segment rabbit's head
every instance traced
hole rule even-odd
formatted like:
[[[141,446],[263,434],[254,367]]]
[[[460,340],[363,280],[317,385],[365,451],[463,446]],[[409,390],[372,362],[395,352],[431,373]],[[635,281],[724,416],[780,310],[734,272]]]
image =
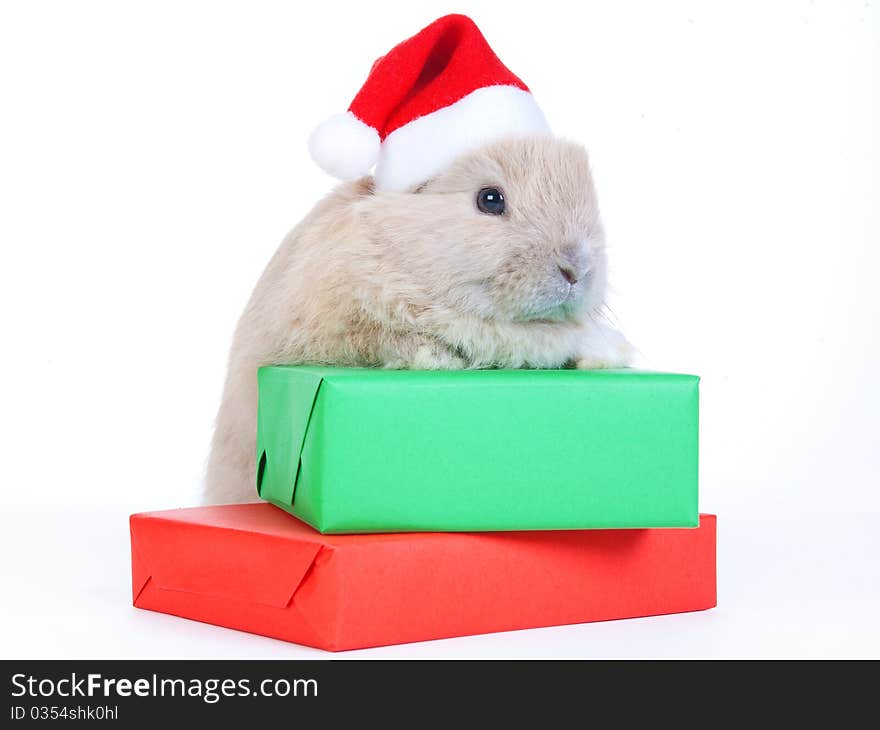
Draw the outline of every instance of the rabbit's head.
[[[532,320],[578,321],[603,302],[606,284],[606,260],[604,237],[586,151],[579,145],[547,136],[502,141],[459,159],[441,174],[404,193],[377,191],[361,200],[358,210],[373,246],[380,247],[388,274],[429,301],[442,302],[447,308],[491,319],[524,322]]]

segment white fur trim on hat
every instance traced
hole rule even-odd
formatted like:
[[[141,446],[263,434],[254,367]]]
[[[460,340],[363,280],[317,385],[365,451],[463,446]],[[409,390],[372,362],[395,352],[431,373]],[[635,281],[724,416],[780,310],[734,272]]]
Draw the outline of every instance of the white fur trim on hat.
[[[379,157],[380,139],[377,131],[360,120],[351,111],[335,115],[326,120],[317,127],[309,138],[308,146],[312,158],[324,171],[337,178],[345,180],[355,179],[369,173]]]
[[[487,144],[509,137],[550,134],[550,128],[531,93],[514,86],[498,85],[477,89],[453,104],[416,119],[391,133],[382,143],[375,174],[377,188],[394,191],[404,191],[423,183],[446,168],[457,158]]]

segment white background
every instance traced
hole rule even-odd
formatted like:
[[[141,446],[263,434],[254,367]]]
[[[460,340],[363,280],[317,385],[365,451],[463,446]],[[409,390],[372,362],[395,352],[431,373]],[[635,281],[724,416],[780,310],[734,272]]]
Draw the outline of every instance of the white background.
[[[254,282],[279,241],[332,184],[309,160],[304,142],[315,123],[347,106],[375,58],[440,14],[453,10],[471,13],[506,64],[531,86],[557,132],[583,141],[591,152],[611,247],[615,313],[649,367],[702,374],[701,508],[719,514],[719,608],[705,613],[482,636],[351,653],[371,657],[880,657],[880,415],[880,212],[880,8],[876,2],[765,3],[465,2],[152,2],[4,2],[0,7],[0,301],[3,349],[0,384],[2,480],[0,648],[6,657],[323,657],[320,651],[130,608],[127,514],[192,504],[201,478],[232,329]]]

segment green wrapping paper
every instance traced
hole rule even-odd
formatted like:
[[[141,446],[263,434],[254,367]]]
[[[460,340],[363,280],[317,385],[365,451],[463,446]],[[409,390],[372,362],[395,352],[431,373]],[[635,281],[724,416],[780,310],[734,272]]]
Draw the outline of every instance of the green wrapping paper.
[[[323,533],[536,530],[611,528],[692,527],[698,526],[698,376],[625,370],[586,371],[560,370],[406,371],[312,367],[269,367],[260,369],[257,450],[257,490],[264,499],[301,518]]]

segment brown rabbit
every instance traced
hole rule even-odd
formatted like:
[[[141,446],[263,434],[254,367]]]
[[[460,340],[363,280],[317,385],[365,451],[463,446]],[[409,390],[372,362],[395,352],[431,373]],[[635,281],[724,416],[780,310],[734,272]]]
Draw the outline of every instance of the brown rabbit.
[[[206,501],[233,502],[254,498],[257,368],[263,365],[307,363],[394,368],[554,368],[572,366],[591,368],[626,366],[632,351],[624,337],[599,321],[606,288],[606,249],[588,158],[583,147],[547,135],[505,139],[458,158],[452,165],[416,188],[401,192],[377,189],[369,176],[340,186],[316,206],[285,239],[258,282],[236,330],[207,473]]]

